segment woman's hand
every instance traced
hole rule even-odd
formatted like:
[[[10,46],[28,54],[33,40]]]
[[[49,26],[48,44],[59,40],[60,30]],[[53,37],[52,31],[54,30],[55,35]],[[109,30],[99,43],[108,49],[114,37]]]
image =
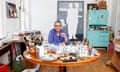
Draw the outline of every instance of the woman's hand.
[[[67,37],[65,33],[60,33],[60,34],[65,40],[65,44],[67,41]]]
[[[60,33],[61,36],[65,38],[66,36],[66,34],[64,33]]]

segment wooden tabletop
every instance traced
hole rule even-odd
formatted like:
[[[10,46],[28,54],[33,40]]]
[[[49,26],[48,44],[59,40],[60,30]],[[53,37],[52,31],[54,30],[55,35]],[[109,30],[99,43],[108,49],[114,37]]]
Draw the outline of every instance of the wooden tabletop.
[[[51,62],[43,61],[40,59],[31,57],[29,58],[26,56],[31,54],[29,54],[29,51],[24,51],[24,54],[23,54],[26,59],[30,62],[37,64],[49,66],[80,66],[80,65],[92,63],[96,61],[100,58],[100,54],[96,56],[90,57],[84,60],[80,60],[79,58],[76,62],[63,62],[60,60],[59,59]]]
[[[120,40],[115,40],[115,44],[116,43],[120,45]]]

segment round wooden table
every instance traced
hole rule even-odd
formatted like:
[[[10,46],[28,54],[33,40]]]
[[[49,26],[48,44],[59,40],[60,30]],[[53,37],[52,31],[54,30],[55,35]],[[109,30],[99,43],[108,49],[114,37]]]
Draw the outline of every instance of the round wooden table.
[[[45,61],[43,61],[39,58],[31,57],[33,56],[29,57],[27,56],[30,55],[29,51],[24,51],[24,55],[23,53],[24,56],[29,62],[42,65],[49,66],[58,66],[58,67],[62,66],[66,67],[67,66],[78,66],[86,64],[92,63],[96,61],[100,58],[100,53],[98,53],[98,55],[91,57],[87,57],[87,58],[83,60],[79,59],[75,62],[63,62],[60,60],[59,59],[54,61],[49,62]]]

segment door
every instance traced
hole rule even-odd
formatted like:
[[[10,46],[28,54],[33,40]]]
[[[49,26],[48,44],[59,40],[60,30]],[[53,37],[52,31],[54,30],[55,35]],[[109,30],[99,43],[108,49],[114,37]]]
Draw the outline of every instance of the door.
[[[89,10],[88,15],[88,24],[91,25],[97,25],[98,23],[98,11],[96,10]]]

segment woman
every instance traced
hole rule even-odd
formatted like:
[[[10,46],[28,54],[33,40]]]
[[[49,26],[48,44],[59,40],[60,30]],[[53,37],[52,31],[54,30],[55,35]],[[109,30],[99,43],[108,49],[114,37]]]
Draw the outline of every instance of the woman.
[[[62,25],[61,20],[60,22],[59,20],[54,23],[54,28],[50,30],[49,34],[48,41],[50,44],[59,45],[63,45],[61,46],[68,45],[70,43],[69,39],[67,38],[69,38],[67,33],[62,29]],[[60,66],[59,68],[60,72],[61,72],[65,71],[66,72],[66,68],[67,67],[62,67]]]
[[[62,24],[59,20],[54,23],[54,28],[50,30],[49,34],[48,41],[50,44],[59,45],[68,45],[70,42],[68,38],[68,34],[62,29]]]

